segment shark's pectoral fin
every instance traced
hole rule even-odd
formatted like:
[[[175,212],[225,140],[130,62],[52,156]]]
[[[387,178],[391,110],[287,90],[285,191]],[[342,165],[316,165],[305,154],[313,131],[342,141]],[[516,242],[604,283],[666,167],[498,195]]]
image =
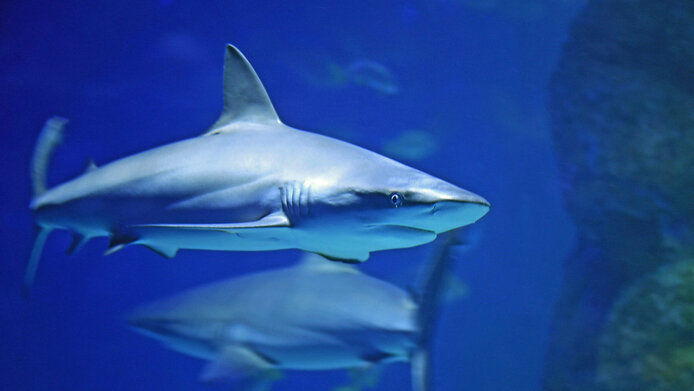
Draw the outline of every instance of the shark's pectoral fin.
[[[252,377],[257,375],[264,371],[269,370],[273,368],[273,364],[252,350],[241,346],[232,346],[222,350],[215,360],[208,363],[203,370],[200,376],[201,381],[210,382],[233,381]]]
[[[72,241],[66,252],[67,255],[71,255],[76,253],[80,251],[84,245],[88,242],[90,238],[81,234],[77,233],[73,233]]]
[[[178,229],[201,230],[224,231],[235,232],[233,231],[254,228],[291,227],[290,221],[283,212],[279,211],[267,215],[258,220],[248,222],[232,223],[193,224],[142,224],[134,226],[136,228],[161,228]]]

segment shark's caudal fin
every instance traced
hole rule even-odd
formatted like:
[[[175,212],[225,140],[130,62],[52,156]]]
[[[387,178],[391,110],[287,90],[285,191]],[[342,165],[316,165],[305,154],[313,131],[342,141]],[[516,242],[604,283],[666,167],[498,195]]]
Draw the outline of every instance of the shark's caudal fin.
[[[223,82],[223,109],[219,118],[208,130],[204,135],[211,135],[225,132],[224,127],[236,121],[245,121],[261,123],[279,123],[280,121],[266,91],[257,75],[250,64],[240,51],[229,43],[226,48]]]
[[[431,390],[431,356],[430,351],[432,336],[436,323],[438,305],[445,290],[445,278],[449,272],[452,257],[451,253],[452,247],[460,243],[455,230],[439,236],[438,246],[434,251],[429,262],[425,265],[425,269],[420,280],[419,313],[418,314],[419,336],[417,347],[412,354],[411,361],[412,387],[413,391],[424,391]]]
[[[49,162],[55,149],[62,141],[64,128],[68,120],[60,117],[53,117],[47,120],[37,140],[34,151],[31,164],[31,175],[33,190],[33,196],[36,197],[42,194],[47,190],[46,181],[46,173]]]
[[[23,283],[23,294],[27,297],[30,295],[39,261],[44,245],[52,229],[45,227],[38,227],[30,257],[25,273]]]
[[[47,188],[46,181],[46,173],[50,160],[57,145],[61,143],[65,126],[68,120],[60,117],[53,117],[47,120],[37,140],[32,159],[30,172],[33,190],[33,196],[37,197],[46,192]],[[35,275],[44,244],[52,229],[47,227],[37,227],[37,232],[27,268],[25,272],[23,289],[26,296],[28,296],[32,287]]]

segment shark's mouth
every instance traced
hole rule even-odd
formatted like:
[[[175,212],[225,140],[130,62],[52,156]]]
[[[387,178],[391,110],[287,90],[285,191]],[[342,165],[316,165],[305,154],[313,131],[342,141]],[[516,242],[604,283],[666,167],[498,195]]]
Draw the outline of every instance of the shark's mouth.
[[[366,227],[372,233],[391,243],[397,243],[408,244],[413,242],[418,243],[426,243],[435,239],[437,234],[436,232],[431,230],[404,225],[394,224],[373,224]]]

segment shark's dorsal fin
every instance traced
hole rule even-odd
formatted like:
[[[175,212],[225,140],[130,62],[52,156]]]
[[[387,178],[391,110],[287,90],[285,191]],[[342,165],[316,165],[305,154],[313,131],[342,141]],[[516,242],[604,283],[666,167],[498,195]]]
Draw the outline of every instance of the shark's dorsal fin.
[[[223,82],[223,110],[218,120],[208,130],[204,135],[210,135],[226,132],[225,127],[236,121],[243,121],[261,123],[281,123],[263,85],[250,64],[240,51],[229,43],[226,48]]]
[[[98,167],[93,160],[94,159],[89,158],[87,161],[87,163],[84,172],[85,174],[93,171],[97,169],[98,169]]]
[[[302,257],[296,266],[313,271],[326,272],[337,272],[360,273],[360,271],[354,266],[349,264],[332,261],[321,255],[307,252]]]

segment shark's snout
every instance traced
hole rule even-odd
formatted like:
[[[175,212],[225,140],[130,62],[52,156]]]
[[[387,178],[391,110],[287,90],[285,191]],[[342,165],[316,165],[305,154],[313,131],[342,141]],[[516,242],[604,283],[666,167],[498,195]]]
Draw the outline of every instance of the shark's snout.
[[[436,183],[425,189],[419,191],[417,197],[420,201],[432,203],[451,202],[455,202],[465,204],[477,204],[489,208],[490,206],[489,202],[482,197],[474,193],[443,181],[436,181]]]
[[[481,196],[443,181],[438,181],[424,190],[417,192],[415,201],[429,207],[411,222],[414,227],[440,233],[471,224],[483,217],[490,210],[490,203]]]

